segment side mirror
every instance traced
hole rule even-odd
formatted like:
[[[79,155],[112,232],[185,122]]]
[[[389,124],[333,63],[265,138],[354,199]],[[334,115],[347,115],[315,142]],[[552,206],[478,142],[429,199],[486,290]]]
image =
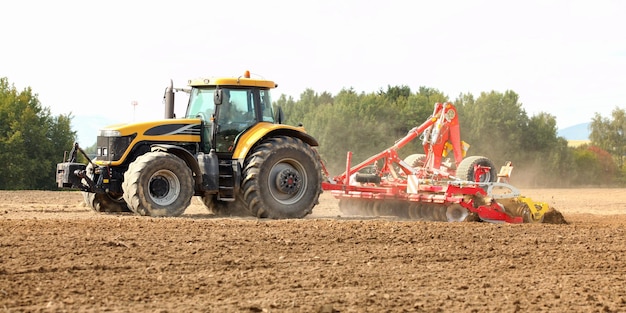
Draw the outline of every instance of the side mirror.
[[[221,89],[216,89],[214,95],[214,101],[215,105],[221,105],[223,100],[223,90]]]
[[[284,118],[284,113],[281,106],[278,106],[276,111],[275,114],[274,119],[275,123],[279,124],[283,124],[285,117]]]

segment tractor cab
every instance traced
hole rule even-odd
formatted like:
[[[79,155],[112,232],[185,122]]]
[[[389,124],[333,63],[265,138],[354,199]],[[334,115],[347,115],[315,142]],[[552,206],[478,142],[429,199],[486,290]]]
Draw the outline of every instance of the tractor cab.
[[[248,71],[243,77],[235,78],[220,78],[189,80],[189,86],[191,87],[189,101],[185,118],[200,118],[203,123],[202,150],[207,153],[212,149],[219,153],[228,153],[233,151],[235,142],[240,135],[253,126],[261,122],[274,123],[270,90],[276,87],[275,82],[258,79],[251,79]]]

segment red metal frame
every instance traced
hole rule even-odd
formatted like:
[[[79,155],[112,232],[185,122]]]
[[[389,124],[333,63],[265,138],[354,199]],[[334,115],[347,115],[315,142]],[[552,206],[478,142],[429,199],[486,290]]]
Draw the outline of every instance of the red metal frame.
[[[410,130],[405,137],[399,140],[389,148],[352,167],[352,153],[348,151],[346,159],[346,169],[344,173],[322,183],[322,189],[329,191],[337,198],[355,198],[375,200],[386,200],[390,199],[413,202],[451,204],[458,203],[471,212],[476,213],[482,220],[494,222],[519,223],[523,222],[522,218],[509,216],[499,204],[494,201],[480,201],[487,204],[477,204],[474,199],[480,198],[484,199],[487,195],[485,191],[478,183],[466,182],[462,185],[455,180],[450,180],[455,173],[442,167],[442,156],[447,143],[452,146],[457,167],[463,158],[463,149],[460,137],[460,131],[456,108],[450,103],[436,103],[433,113],[426,122]],[[404,162],[398,155],[397,151],[413,140],[419,137],[424,132],[423,144],[427,162],[422,168],[414,168]],[[351,183],[351,177],[368,166],[377,164],[382,161],[381,167],[377,169],[377,173],[381,178],[380,183]],[[421,182],[417,193],[407,193],[408,179],[410,175],[418,178]],[[474,168],[474,182],[479,182],[481,176],[491,171],[490,167],[478,166]],[[327,177],[330,177],[324,165],[323,170]]]

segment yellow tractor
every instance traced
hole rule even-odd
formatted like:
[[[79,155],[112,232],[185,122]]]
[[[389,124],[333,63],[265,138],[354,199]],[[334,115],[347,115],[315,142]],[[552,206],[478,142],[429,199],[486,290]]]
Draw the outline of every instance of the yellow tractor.
[[[165,93],[165,120],[115,125],[101,129],[97,138],[97,155],[92,161],[77,143],[62,164],[57,164],[57,183],[60,188],[77,188],[82,191],[86,204],[96,212],[123,212],[128,211],[147,216],[179,216],[187,209],[194,195],[200,197],[209,210],[218,215],[246,214],[263,218],[301,218],[309,214],[317,203],[321,191],[322,167],[315,147],[319,143],[302,128],[283,124],[282,108],[272,109],[270,90],[278,86],[273,81],[252,78],[247,70],[243,76],[189,80],[189,88],[174,88],[171,82]],[[189,92],[189,101],[184,118],[174,118],[174,93],[180,91]],[[76,163],[79,152],[86,158],[88,164]]]

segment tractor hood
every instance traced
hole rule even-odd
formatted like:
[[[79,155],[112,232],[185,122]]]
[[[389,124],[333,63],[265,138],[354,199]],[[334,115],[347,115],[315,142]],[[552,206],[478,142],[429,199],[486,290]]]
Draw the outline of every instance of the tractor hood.
[[[165,119],[153,121],[125,124],[119,124],[111,125],[101,129],[98,134],[96,147],[97,156],[96,163],[100,165],[119,165],[123,163],[129,155],[133,149],[145,148],[154,143],[199,143],[201,140],[202,120],[198,119]]]

